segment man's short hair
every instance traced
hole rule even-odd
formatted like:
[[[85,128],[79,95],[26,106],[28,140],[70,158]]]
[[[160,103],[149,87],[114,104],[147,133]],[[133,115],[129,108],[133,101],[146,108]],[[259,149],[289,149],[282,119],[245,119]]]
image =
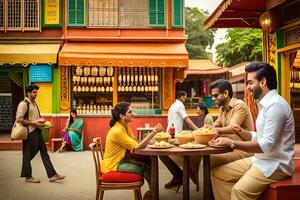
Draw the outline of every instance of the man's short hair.
[[[39,86],[38,86],[34,84],[28,84],[28,86],[27,84],[25,88],[26,94],[27,96],[27,93],[30,93],[34,90],[39,90]]]
[[[256,62],[252,62],[245,67],[245,72],[248,73],[252,72],[256,72],[256,79],[259,81],[261,81],[264,77],[266,80],[267,87],[271,90],[274,89],[277,89],[277,82],[276,71],[274,68],[274,67],[267,63],[262,62],[258,62],[254,61]]]
[[[184,91],[180,90],[176,92],[176,99],[178,99],[182,96],[187,96],[187,93]]]
[[[210,92],[213,90],[211,89],[218,88],[221,93],[224,93],[227,89],[228,91],[229,97],[232,98],[233,96],[233,91],[231,83],[228,81],[223,79],[220,79],[213,81],[210,86]]]

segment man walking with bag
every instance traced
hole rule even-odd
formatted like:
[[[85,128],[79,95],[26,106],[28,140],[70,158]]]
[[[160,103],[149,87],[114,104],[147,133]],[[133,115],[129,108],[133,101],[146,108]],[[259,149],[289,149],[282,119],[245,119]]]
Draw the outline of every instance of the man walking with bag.
[[[31,176],[32,175],[31,161],[39,151],[48,176],[50,182],[54,182],[65,178],[65,176],[59,175],[55,170],[53,166],[47,151],[46,145],[41,132],[40,128],[45,126],[45,120],[41,118],[40,114],[39,109],[35,101],[39,90],[39,86],[32,84],[26,86],[26,94],[27,96],[24,101],[20,102],[17,109],[16,117],[16,121],[28,127],[28,135],[27,139],[22,141],[23,147],[23,155],[22,166],[21,177],[25,177],[25,181],[31,183],[38,183],[41,181]]]

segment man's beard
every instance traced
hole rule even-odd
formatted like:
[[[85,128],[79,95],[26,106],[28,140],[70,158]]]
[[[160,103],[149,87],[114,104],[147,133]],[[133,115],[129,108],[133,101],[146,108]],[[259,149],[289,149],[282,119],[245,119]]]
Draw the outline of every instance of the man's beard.
[[[218,105],[218,107],[220,107],[224,105],[226,100],[227,99],[220,99]]]
[[[261,87],[256,87],[258,88],[253,89],[252,94],[253,98],[257,100],[261,94],[262,92],[262,91]]]

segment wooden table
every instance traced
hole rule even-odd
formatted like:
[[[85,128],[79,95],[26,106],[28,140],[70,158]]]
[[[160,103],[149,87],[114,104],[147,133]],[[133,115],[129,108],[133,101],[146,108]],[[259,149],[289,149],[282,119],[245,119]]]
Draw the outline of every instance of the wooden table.
[[[145,149],[141,149],[135,150],[135,154],[146,155],[151,156],[151,184],[152,200],[159,200],[159,184],[158,161],[158,156],[168,156],[172,155],[183,156],[183,199],[188,200],[189,198],[189,156],[203,156],[203,198],[208,200],[212,199],[212,194],[210,174],[210,154],[216,154],[225,153],[233,150],[230,148],[221,148],[207,147],[200,149],[185,149],[175,146],[167,149],[154,149],[147,147]]]

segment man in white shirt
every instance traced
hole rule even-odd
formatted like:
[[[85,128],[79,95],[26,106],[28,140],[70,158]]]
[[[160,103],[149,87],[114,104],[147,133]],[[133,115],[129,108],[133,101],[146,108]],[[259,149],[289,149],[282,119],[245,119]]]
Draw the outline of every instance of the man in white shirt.
[[[172,123],[175,127],[175,134],[176,134],[182,131],[183,127],[183,123],[185,122],[188,126],[194,130],[198,128],[188,116],[185,109],[184,103],[187,96],[187,93],[184,91],[177,91],[176,94],[176,99],[174,103],[170,106],[168,113],[168,124],[167,131],[171,125],[172,127]]]
[[[182,131],[183,127],[183,122],[186,122],[188,126],[194,130],[198,129],[198,128],[192,121],[188,116],[185,110],[185,107],[183,103],[184,103],[187,96],[187,93],[184,91],[177,91],[176,94],[176,99],[169,109],[168,116],[168,125],[167,130],[169,130],[169,127],[173,125],[175,126],[175,134],[179,133]],[[165,188],[168,189],[175,188],[181,185],[182,183],[182,178],[183,172],[182,170],[170,157],[166,156],[160,156],[160,159],[169,170],[173,176],[172,180],[165,184]]]
[[[286,178],[293,175],[294,167],[293,160],[295,137],[295,127],[293,113],[288,103],[276,92],[277,86],[276,72],[274,68],[268,64],[261,62],[253,62],[245,67],[248,83],[247,89],[251,91],[253,98],[258,101],[259,109],[259,113],[256,122],[257,132],[250,132],[243,129],[238,126],[234,126],[236,133],[244,136],[244,138],[249,138],[249,141],[234,141],[228,138],[218,138],[213,141],[216,145],[221,145],[229,146],[234,149],[239,149],[248,152],[255,153],[253,157],[241,159],[213,169],[211,174],[212,184],[215,200],[224,199],[257,199],[263,192],[269,184]]]

